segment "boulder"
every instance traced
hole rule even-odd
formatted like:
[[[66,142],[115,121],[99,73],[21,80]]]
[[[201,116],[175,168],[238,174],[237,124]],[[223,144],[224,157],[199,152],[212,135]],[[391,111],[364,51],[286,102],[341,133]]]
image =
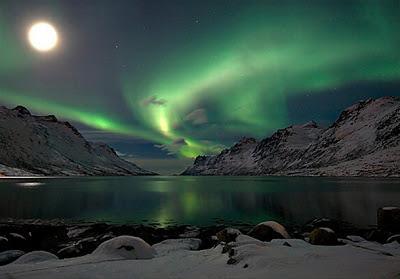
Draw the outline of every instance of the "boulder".
[[[198,238],[200,235],[200,229],[196,227],[190,226],[188,227],[187,227],[183,233],[179,234],[179,237],[182,238]]]
[[[70,238],[74,238],[79,237],[83,234],[90,230],[90,227],[71,227],[73,228],[68,228],[67,236]]]
[[[226,228],[216,233],[216,236],[219,241],[227,243],[236,241],[237,236],[241,235],[241,233],[238,229],[230,228]]]
[[[388,238],[386,242],[389,243],[396,241],[399,243],[400,243],[400,234],[395,234],[397,235],[393,235]]]
[[[373,229],[366,234],[366,239],[369,241],[373,241],[381,243],[385,243],[387,239],[391,236],[391,233],[387,231],[380,229]]]
[[[119,236],[102,243],[92,254],[92,255],[115,258],[126,259],[149,259],[153,258],[156,254],[156,250],[143,240],[141,238],[130,236]]]
[[[44,251],[33,251],[23,255],[20,257],[15,261],[11,264],[31,264],[36,263],[53,260],[57,260],[58,258],[57,256],[51,253]]]
[[[7,239],[8,237],[8,243],[9,247],[13,249],[26,250],[28,243],[27,239],[23,236],[21,234],[15,233],[9,233]]]
[[[282,239],[282,238],[286,239],[290,238],[290,237],[286,230],[284,226],[283,226],[277,222],[273,221],[269,221],[258,224],[247,234],[250,236],[257,239],[264,241],[270,241],[273,239]]]
[[[0,252],[7,250],[9,246],[9,242],[7,238],[5,237],[0,236]]]
[[[314,245],[336,245],[338,244],[338,240],[336,234],[332,229],[328,228],[325,228],[321,227],[323,228],[317,228],[313,230],[310,234],[309,238],[309,242]]]
[[[88,237],[78,241],[76,244],[76,246],[78,246],[80,251],[84,254],[87,254],[92,252],[95,250],[99,243],[95,237]]]
[[[363,237],[355,235],[350,235],[346,237],[347,239],[352,241],[353,242],[363,242],[367,240],[363,238]]]
[[[10,240],[13,240],[26,241],[26,238],[23,236],[17,233],[10,233],[9,236]]]
[[[24,252],[20,250],[7,250],[9,251],[5,251],[1,253],[0,254],[0,266],[8,264],[14,261],[23,255],[24,255]]]
[[[392,232],[400,232],[400,208],[398,207],[383,207],[378,209],[377,214],[377,220],[378,228]]]
[[[61,258],[68,258],[80,256],[83,253],[78,245],[72,245],[61,249],[57,252],[57,255]]]
[[[306,228],[310,229],[310,231],[311,231],[317,228],[324,227],[329,228],[336,231],[338,226],[338,222],[329,218],[328,218],[322,217],[324,218],[317,218],[311,221],[306,224]]]

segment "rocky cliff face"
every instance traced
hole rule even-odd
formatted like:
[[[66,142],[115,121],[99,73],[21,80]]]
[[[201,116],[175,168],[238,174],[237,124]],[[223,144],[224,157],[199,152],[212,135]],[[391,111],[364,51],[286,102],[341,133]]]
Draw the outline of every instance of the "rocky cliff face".
[[[152,173],[142,169],[137,166],[118,157],[113,149],[104,144],[96,144],[88,142],[84,138],[73,126],[67,122],[58,121],[55,116],[34,116],[24,107],[19,106],[11,110],[4,107],[0,107],[0,175],[88,175],[147,175]]]
[[[271,136],[258,142],[253,141],[244,148],[237,150],[236,145],[229,149],[225,150],[216,156],[203,156],[196,158],[195,163],[182,174],[189,175],[315,175],[338,176],[400,176],[400,99],[392,97],[385,97],[378,99],[359,102],[343,111],[337,120],[327,129],[318,126],[313,122],[298,126],[292,126],[278,131]]]

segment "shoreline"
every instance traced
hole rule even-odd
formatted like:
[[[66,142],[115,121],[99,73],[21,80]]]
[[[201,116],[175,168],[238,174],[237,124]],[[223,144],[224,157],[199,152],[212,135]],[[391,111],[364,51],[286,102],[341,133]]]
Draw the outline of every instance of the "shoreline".
[[[176,239],[199,238],[202,243],[199,250],[212,248],[220,242],[215,236],[224,229],[234,229],[243,234],[247,234],[257,225],[243,222],[231,223],[225,223],[219,222],[214,224],[199,226],[187,224],[173,224],[165,226],[154,223],[113,223],[94,221],[51,219],[10,219],[0,219],[0,238],[13,238],[12,240],[8,239],[8,243],[0,242],[0,253],[7,250],[20,250],[27,252],[38,250],[43,250],[55,254],[61,258],[69,258],[82,256],[91,253],[101,243],[114,237],[125,235],[139,237],[151,245],[170,239]],[[384,244],[391,233],[384,231],[376,226],[357,227],[347,222],[325,218],[317,218],[302,225],[283,225],[292,239],[302,240],[306,241],[313,230],[319,228],[329,228],[333,230],[337,239],[344,239],[350,235],[355,235],[370,241],[374,241]],[[284,238],[276,235],[273,239]]]
[[[93,222],[30,219],[26,220],[5,219],[0,220],[0,278],[42,279],[97,278],[117,279],[130,278],[266,278],[395,278],[400,275],[400,230],[390,217],[398,218],[400,211],[399,207],[385,207],[378,210],[378,227],[359,228],[341,221],[324,218],[315,219],[300,226],[285,226],[271,220],[255,225],[247,224],[236,227],[223,224],[205,226],[173,225],[164,228],[140,224],[112,224]]]

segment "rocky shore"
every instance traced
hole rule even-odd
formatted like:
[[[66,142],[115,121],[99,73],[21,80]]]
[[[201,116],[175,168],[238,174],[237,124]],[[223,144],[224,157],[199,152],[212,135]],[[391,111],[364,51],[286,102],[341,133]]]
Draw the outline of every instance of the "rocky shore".
[[[325,218],[319,218],[302,225],[282,225],[272,220],[256,225],[240,223],[232,225],[222,224],[200,227],[185,225],[172,225],[165,227],[161,227],[156,224],[152,225],[124,224],[114,224],[95,222],[68,222],[61,220],[0,220],[0,252],[11,250],[18,250],[22,253],[38,250],[43,250],[54,254],[60,258],[68,258],[81,256],[91,253],[103,242],[118,236],[125,235],[139,237],[151,245],[170,239],[196,238],[201,240],[198,250],[212,248],[221,242],[230,243],[238,234],[245,234],[262,241],[270,241],[274,239],[281,239],[294,238],[321,245],[339,245],[343,244],[339,239],[344,239],[355,235],[369,241],[373,241],[384,244],[395,240],[400,241],[400,226],[400,209],[396,207],[386,207],[378,210],[377,217],[377,225],[365,228],[358,228],[351,224],[342,221]],[[0,265],[8,263],[0,253]]]
[[[0,278],[109,278],[278,278],[396,278],[400,276],[400,207],[384,207],[377,210],[377,226],[365,228],[358,228],[345,222],[323,218],[313,220],[303,225],[285,226],[273,220],[268,220],[257,225],[243,224],[234,226],[218,225],[203,227],[180,225],[164,227],[137,225],[121,225],[101,223],[74,223],[57,220],[50,221],[36,220],[4,220],[0,222]]]

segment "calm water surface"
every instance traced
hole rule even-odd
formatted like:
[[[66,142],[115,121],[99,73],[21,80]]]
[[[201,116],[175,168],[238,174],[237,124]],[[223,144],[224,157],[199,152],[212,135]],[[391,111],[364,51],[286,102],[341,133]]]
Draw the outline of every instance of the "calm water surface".
[[[157,223],[161,225],[167,225],[171,223],[181,223],[199,225],[208,225],[220,221],[254,223],[272,218],[287,223],[296,223],[301,224],[316,217],[338,218],[359,225],[376,224],[376,209],[381,206],[390,205],[400,205],[400,180],[392,179],[361,179],[266,177],[159,177],[100,177],[78,178],[14,179],[0,179],[0,218],[41,218],[46,219],[61,218],[73,220],[104,221],[119,223],[126,222]]]

